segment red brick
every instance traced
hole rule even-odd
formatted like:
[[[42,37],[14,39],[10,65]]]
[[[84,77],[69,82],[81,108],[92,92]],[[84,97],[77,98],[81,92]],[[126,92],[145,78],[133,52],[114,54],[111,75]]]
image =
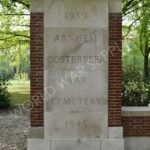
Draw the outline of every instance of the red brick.
[[[31,47],[31,71],[30,69],[31,75],[31,101],[32,105],[31,114],[31,126],[34,127],[39,127],[43,126],[44,119],[43,110],[44,110],[43,97],[40,96],[43,95],[43,59],[44,41],[43,35],[44,33],[44,26],[43,28],[44,17],[43,13],[31,13],[31,22],[30,26],[31,26],[30,30],[31,34],[31,39],[30,43]]]
[[[122,47],[122,15],[119,13],[113,13],[109,14],[109,48],[110,46],[109,53],[109,111],[108,118],[109,116],[108,124],[109,122],[109,127],[116,126],[120,126],[122,125],[121,106],[121,85],[122,67],[122,55],[121,51]]]

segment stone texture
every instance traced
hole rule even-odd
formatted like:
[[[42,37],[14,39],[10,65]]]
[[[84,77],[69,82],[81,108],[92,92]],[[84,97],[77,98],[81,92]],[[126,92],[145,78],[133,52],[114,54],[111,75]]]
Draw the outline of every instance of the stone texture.
[[[122,0],[109,0],[109,12],[112,13],[118,13],[122,12]]]
[[[122,115],[125,116],[150,116],[150,107],[122,107]]]
[[[44,128],[42,127],[31,127],[30,130],[29,138],[34,139],[40,139],[44,138]]]
[[[108,102],[108,31],[108,18],[101,15],[101,10],[107,17],[108,15],[108,1],[100,0],[91,1],[83,0],[79,0],[72,2],[68,0],[61,1],[59,0],[54,1],[50,0],[50,1],[45,0],[44,8],[45,10],[45,26],[44,33],[45,37],[44,64],[44,82],[45,88],[52,86],[55,92],[53,96],[45,94],[45,138],[57,139],[96,138],[107,138]],[[65,127],[66,120],[69,127]],[[59,7],[61,9],[55,9]],[[97,21],[93,24],[96,19]]]
[[[109,139],[122,139],[123,137],[123,128],[121,127],[109,127]]]
[[[124,140],[122,140],[124,139],[120,140],[116,139],[118,140],[111,139],[109,140],[102,140],[101,145],[101,150],[124,150]]]
[[[44,1],[45,19],[45,27],[107,27],[108,25],[108,0],[77,0],[72,2],[71,0],[46,0]]]
[[[46,111],[80,111],[99,111],[103,110],[107,114],[108,84],[108,62],[107,49],[106,51],[107,46],[106,31],[99,29],[70,29],[72,28],[66,29],[55,29],[45,28],[45,50],[44,54],[45,56],[44,60],[45,60],[44,66],[45,74],[45,87],[52,86],[55,90],[55,95],[51,96],[45,98],[46,102]],[[74,37],[81,35],[81,41],[69,39],[64,41],[61,39],[63,34],[67,35],[71,35]],[[89,42],[83,42],[84,38],[82,36],[87,35]],[[65,61],[62,63],[64,57],[70,57],[69,62]],[[54,39],[56,39],[57,35],[61,35],[58,41],[54,43]],[[96,36],[96,41],[92,39],[90,41],[90,36]],[[98,61],[92,58],[99,56],[98,57]],[[70,101],[67,105],[65,101]],[[97,61],[96,63],[93,62]]]
[[[45,123],[45,138],[48,138],[52,140],[55,139],[98,139],[102,139],[107,137],[107,117],[104,115],[108,115],[103,112],[99,113],[101,112],[71,112],[67,113],[65,112],[61,113],[57,113],[51,112],[53,113],[46,113],[45,118],[46,122]]]
[[[38,139],[28,139],[28,144],[27,149],[30,150],[50,150],[50,140]]]
[[[125,139],[125,150],[150,150],[150,137],[128,137],[126,138]]]
[[[51,150],[100,150],[100,141],[84,140],[75,140],[77,141],[73,140],[68,141],[70,140],[62,141],[64,140],[60,141],[56,140],[57,141],[52,141],[51,148]]]
[[[45,40],[44,63],[44,70],[45,88],[52,86],[55,90],[55,94],[49,97],[45,96],[45,111],[50,113],[46,113],[45,120],[45,133],[46,137],[61,138],[82,138],[87,136],[89,138],[106,138],[107,132],[107,117],[108,111],[107,107],[108,101],[108,69],[107,40],[107,30],[99,28],[69,28],[65,29],[61,28],[57,29],[53,28],[45,28]],[[61,127],[55,126],[64,122],[64,118],[66,118],[73,121],[82,123],[83,121],[88,119],[90,126],[83,133],[81,132],[82,128],[78,127],[74,127],[70,130],[61,125]],[[64,60],[67,56],[69,59]],[[87,132],[91,129],[91,133]],[[52,123],[56,123],[53,126]],[[58,128],[60,130],[55,130]],[[96,115],[96,119],[94,119]],[[58,112],[54,113],[51,112]]]
[[[44,0],[32,0],[31,2],[31,6],[30,11],[33,12],[39,12],[37,13],[42,12],[44,11],[43,6]]]

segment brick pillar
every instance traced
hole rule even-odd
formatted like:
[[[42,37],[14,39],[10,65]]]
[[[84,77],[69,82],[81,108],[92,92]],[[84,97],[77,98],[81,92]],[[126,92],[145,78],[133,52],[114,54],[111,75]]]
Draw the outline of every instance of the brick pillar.
[[[43,25],[44,20],[43,13],[39,12],[39,13],[34,12],[32,13],[31,14],[31,26],[30,31],[31,35],[31,39],[30,43],[31,47],[31,60],[30,58],[31,64],[31,127],[42,127],[43,125],[44,116],[43,114],[44,110],[43,93],[43,59],[44,43],[43,45],[44,38],[43,31],[44,33]]]
[[[109,127],[113,127],[122,126],[121,106],[121,102],[122,100],[121,95],[121,91],[122,73],[122,51],[121,53],[122,45],[122,17],[121,13],[110,13],[109,16]]]

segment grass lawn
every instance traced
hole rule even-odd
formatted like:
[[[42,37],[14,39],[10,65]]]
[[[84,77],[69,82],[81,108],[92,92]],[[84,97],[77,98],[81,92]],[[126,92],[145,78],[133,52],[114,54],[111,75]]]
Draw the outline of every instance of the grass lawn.
[[[10,83],[11,84],[8,88],[8,90],[10,93],[12,97],[12,105],[23,104],[24,102],[29,100],[30,94],[30,81],[23,81],[11,80]]]

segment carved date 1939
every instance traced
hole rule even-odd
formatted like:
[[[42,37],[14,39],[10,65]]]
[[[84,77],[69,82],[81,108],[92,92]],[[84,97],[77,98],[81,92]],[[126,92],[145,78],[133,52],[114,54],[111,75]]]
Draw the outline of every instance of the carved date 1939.
[[[81,20],[86,19],[88,15],[87,16],[87,12],[66,12],[65,15],[65,19],[70,20],[70,21],[80,19]]]

